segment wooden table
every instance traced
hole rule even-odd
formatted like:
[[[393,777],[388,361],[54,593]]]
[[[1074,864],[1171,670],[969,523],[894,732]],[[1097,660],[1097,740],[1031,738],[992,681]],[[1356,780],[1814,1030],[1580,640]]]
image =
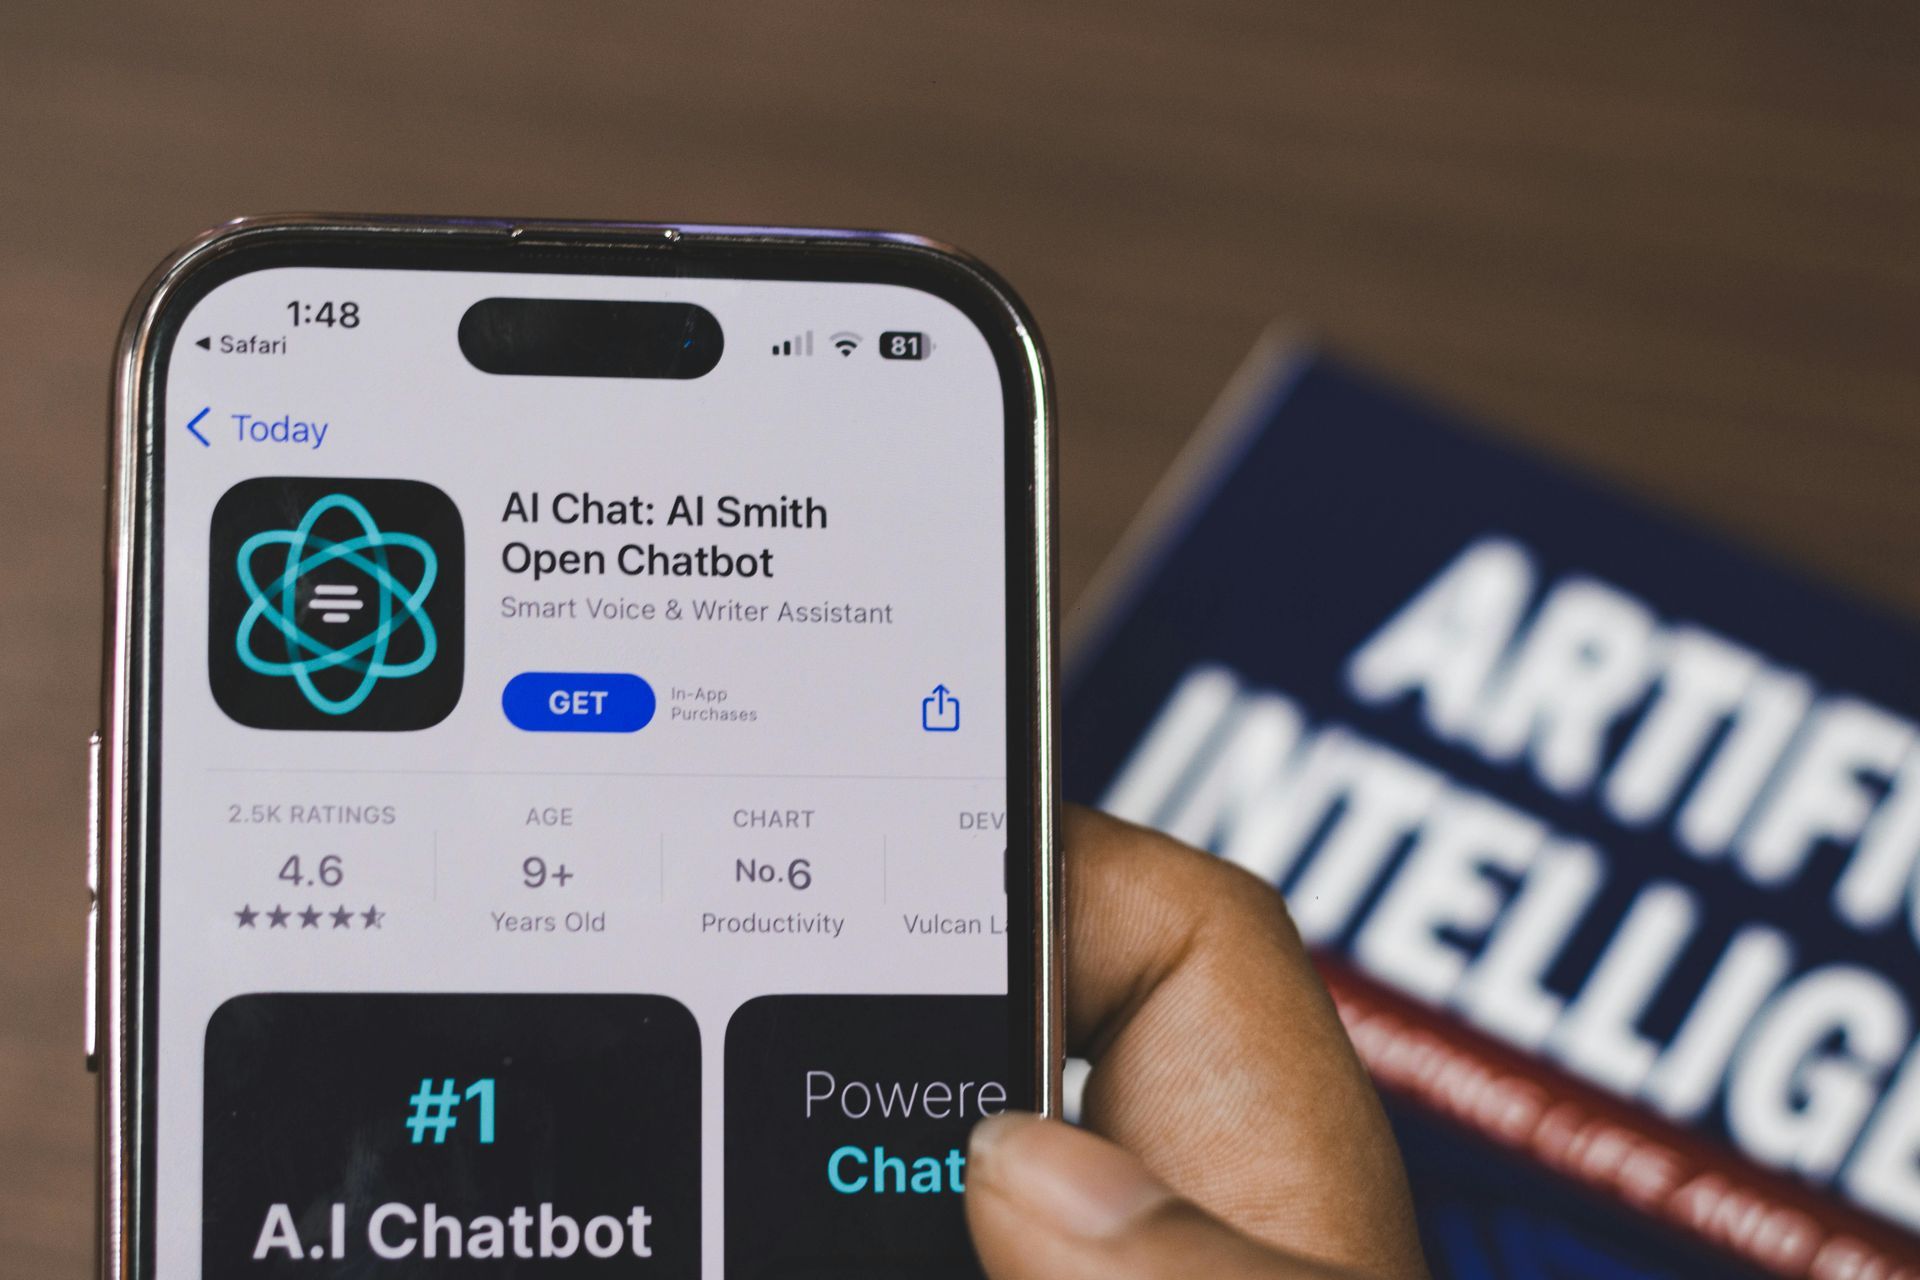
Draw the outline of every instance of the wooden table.
[[[8,5],[0,16],[0,547],[0,736],[11,745],[0,778],[0,1272],[43,1280],[82,1276],[92,1252],[93,1082],[81,1069],[82,745],[96,718],[105,394],[110,348],[126,299],[161,254],[200,228],[235,213],[303,208],[654,217],[915,228],[970,246],[1018,283],[1049,336],[1063,401],[1063,596],[1072,600],[1256,334],[1277,317],[1530,443],[1912,614],[1920,609],[1920,22],[1910,4],[1644,0],[1606,5],[1456,3],[1445,6],[1087,3],[525,6],[436,3],[134,7],[70,2]]]

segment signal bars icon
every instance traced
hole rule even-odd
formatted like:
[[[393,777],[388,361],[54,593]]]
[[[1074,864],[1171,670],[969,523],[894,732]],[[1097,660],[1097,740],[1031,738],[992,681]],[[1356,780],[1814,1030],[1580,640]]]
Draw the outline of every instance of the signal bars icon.
[[[813,352],[813,332],[809,330],[803,333],[773,344],[771,353],[775,356],[811,356]]]

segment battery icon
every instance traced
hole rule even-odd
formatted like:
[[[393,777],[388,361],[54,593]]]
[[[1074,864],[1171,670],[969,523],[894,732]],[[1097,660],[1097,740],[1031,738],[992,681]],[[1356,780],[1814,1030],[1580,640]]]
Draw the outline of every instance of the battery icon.
[[[932,343],[924,333],[913,331],[887,331],[880,334],[879,349],[883,358],[891,360],[921,360],[931,353]]]

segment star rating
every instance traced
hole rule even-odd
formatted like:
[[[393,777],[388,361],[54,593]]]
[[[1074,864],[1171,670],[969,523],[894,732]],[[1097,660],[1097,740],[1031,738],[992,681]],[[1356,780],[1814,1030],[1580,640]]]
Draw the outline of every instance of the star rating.
[[[382,928],[386,913],[371,905],[364,911],[352,911],[342,904],[329,911],[311,904],[296,910],[290,910],[277,903],[269,910],[255,910],[249,902],[233,913],[238,928],[255,929],[261,927],[256,923],[264,917],[268,929],[291,929],[290,921],[297,919],[301,930],[310,929],[320,930],[325,927],[322,922],[331,920],[331,930],[353,929],[357,920],[362,931]]]

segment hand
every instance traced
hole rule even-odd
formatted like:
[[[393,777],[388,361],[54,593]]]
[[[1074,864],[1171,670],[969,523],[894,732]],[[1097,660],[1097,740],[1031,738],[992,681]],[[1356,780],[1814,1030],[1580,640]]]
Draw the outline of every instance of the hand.
[[[1076,809],[1066,822],[1066,1016],[1069,1050],[1093,1062],[1084,1100],[1083,1130],[1021,1114],[989,1118],[975,1128],[968,1165],[966,1211],[981,1260],[993,1280],[1136,1280],[1204,1276],[1227,1280],[1353,1276],[1409,1280],[1426,1276],[1401,1163],[1384,1114],[1275,891],[1237,868],[1148,831]]]

